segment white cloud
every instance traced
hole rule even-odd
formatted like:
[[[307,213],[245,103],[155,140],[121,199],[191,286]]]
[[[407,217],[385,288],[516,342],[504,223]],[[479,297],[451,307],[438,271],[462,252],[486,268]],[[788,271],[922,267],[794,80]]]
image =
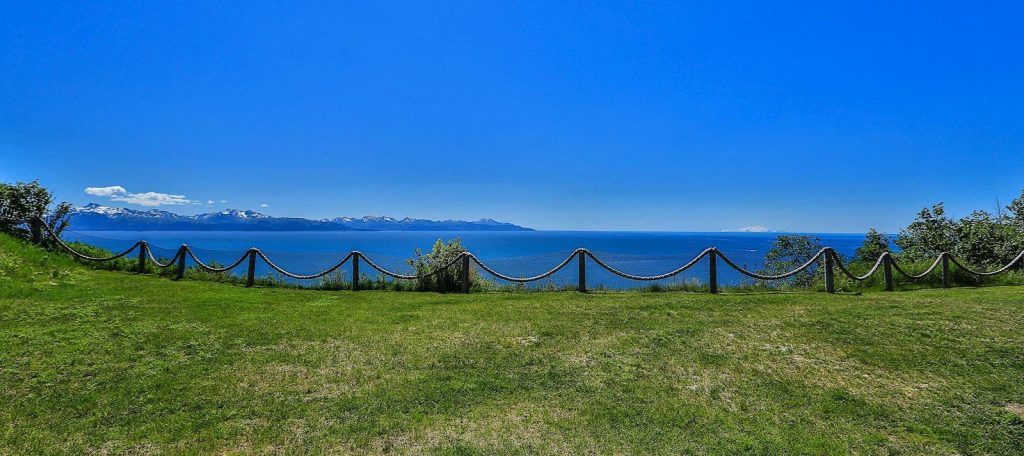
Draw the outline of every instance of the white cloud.
[[[259,205],[261,206],[259,207],[264,208],[268,208],[269,206],[268,204],[264,203]]]
[[[205,203],[208,205],[210,205],[214,204],[214,201],[213,200],[209,200]]]
[[[110,186],[108,187],[87,187],[84,192],[90,195],[108,197],[112,201],[126,202],[126,203],[152,207],[164,205],[172,205],[201,204],[197,201],[187,199],[185,195],[179,195],[156,192],[131,193],[121,186]]]
[[[142,193],[130,193],[125,195],[112,197],[111,201],[119,201],[146,206],[175,205],[182,205],[196,202],[188,199],[183,195],[177,195],[155,192],[144,192]]]
[[[116,186],[100,187],[88,187],[83,191],[87,194],[95,196],[102,196],[109,197],[117,195],[122,195],[127,194],[127,190],[124,187],[115,185]]]
[[[226,203],[229,201],[225,200],[221,200],[218,202],[222,203]]]

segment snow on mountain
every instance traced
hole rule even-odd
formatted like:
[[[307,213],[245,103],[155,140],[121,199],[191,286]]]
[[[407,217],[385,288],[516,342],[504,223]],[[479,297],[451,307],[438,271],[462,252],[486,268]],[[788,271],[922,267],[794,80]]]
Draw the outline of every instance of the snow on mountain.
[[[84,206],[73,209],[75,214],[85,214],[85,213],[109,216],[124,216],[157,218],[176,219],[187,219],[204,220],[216,218],[255,219],[269,219],[273,217],[250,210],[227,209],[223,211],[211,213],[205,213],[192,216],[182,215],[156,209],[152,209],[144,211],[125,208],[113,207],[106,206],[95,203],[91,203]]]
[[[527,231],[531,229],[509,223],[499,222],[492,219],[482,219],[475,221],[470,221],[449,219],[440,221],[407,217],[400,219],[387,216],[365,216],[360,218],[350,217],[334,217],[330,221],[355,229],[378,231]]]
[[[764,226],[756,225],[755,226],[751,226],[734,229],[728,230],[723,230],[726,232],[731,232],[754,233],[768,233],[774,231]]]
[[[124,208],[106,206],[95,203],[91,203],[85,206],[76,208],[72,211],[76,214],[88,213],[114,217],[121,216],[146,217],[155,218],[166,218],[170,219],[177,218],[183,218],[188,217],[165,211],[154,209],[144,211]]]
[[[250,210],[227,209],[227,210],[214,213],[205,213],[194,216],[195,219],[204,220],[216,218],[231,218],[251,220],[258,219],[268,219],[272,218],[271,216]]]
[[[250,210],[228,209],[222,211],[189,216],[153,209],[145,211],[107,206],[92,203],[73,210],[72,217],[73,226],[82,230],[238,230],[297,231],[343,231],[347,230],[388,231],[517,231],[531,230],[510,223],[500,222],[490,219],[482,219],[475,221],[451,220],[439,221],[409,218],[398,219],[387,216],[339,217],[317,220],[275,217]]]

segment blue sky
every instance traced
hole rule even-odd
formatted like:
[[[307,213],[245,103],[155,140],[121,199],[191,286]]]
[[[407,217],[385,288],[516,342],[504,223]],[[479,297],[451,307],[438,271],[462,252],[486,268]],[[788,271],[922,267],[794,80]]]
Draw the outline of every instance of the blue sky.
[[[2,2],[0,8],[0,181],[39,179],[62,199],[81,204],[122,200],[163,204],[160,208],[188,214],[235,207],[282,216],[320,217],[375,214],[435,218],[494,218],[545,229],[714,231],[756,225],[778,230],[856,232],[875,226],[891,232],[906,224],[921,207],[943,200],[956,216],[1010,201],[1024,188],[1024,4],[1017,2],[784,3],[676,2],[631,4],[538,2],[248,2],[227,6],[210,3]],[[86,194],[86,187],[115,188]]]

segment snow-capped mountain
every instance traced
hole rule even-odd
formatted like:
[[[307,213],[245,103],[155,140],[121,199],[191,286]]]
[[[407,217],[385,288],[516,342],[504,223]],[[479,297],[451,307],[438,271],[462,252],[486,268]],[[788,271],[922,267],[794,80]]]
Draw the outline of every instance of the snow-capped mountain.
[[[297,218],[274,217],[254,211],[233,209],[189,216],[155,209],[141,210],[107,206],[93,203],[74,209],[71,216],[73,230],[97,230],[146,231],[155,230],[178,231],[346,231],[354,230],[371,231],[527,231],[531,229],[508,223],[485,219],[474,221],[450,220],[438,221],[408,218],[399,219],[385,216],[342,217],[320,220]]]
[[[336,217],[332,219],[327,219],[327,221],[338,223],[390,223],[397,222],[396,218],[385,216],[369,216],[359,217],[361,218],[353,217]]]
[[[405,218],[401,219],[385,216],[365,216],[360,218],[350,217],[337,217],[326,221],[361,230],[378,231],[527,231],[532,230],[514,224],[495,221],[491,219],[482,219],[475,221],[451,220],[453,219],[439,221],[424,219]]]
[[[253,211],[232,209],[211,213],[207,213],[190,216],[154,209],[144,211],[132,209],[106,206],[93,203],[76,209],[71,213],[72,226],[80,230],[202,230],[322,230],[336,229],[322,223],[302,219],[276,218]]]
[[[104,215],[110,217],[136,217],[159,218],[171,219],[178,218],[187,218],[183,216],[169,212],[155,209],[144,211],[125,208],[104,206],[96,203],[91,203],[85,206],[75,208],[73,214],[82,214],[86,213]]]
[[[243,219],[247,220],[266,219],[271,219],[273,217],[250,210],[227,209],[223,211],[214,213],[206,213],[193,216],[198,220],[229,219]]]

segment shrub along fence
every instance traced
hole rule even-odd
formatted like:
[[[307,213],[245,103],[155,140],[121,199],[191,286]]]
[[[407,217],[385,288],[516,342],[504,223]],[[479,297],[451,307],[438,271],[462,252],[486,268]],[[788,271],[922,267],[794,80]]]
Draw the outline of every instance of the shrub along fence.
[[[937,270],[941,273],[942,287],[951,287],[951,264],[968,274],[978,277],[994,276],[1008,272],[1016,265],[1024,263],[1024,250],[1007,264],[993,271],[979,271],[969,268],[948,253],[942,253],[922,272],[915,274],[906,271],[889,252],[883,253],[865,274],[858,275],[851,271],[834,249],[827,247],[822,249],[806,262],[790,271],[779,274],[764,274],[748,270],[715,247],[707,248],[679,267],[660,274],[648,275],[631,274],[613,266],[594,253],[584,248],[576,249],[548,270],[535,275],[519,276],[508,275],[497,270],[470,252],[463,252],[445,264],[432,265],[428,272],[408,274],[383,267],[361,251],[352,251],[324,270],[310,274],[297,274],[278,265],[265,253],[257,248],[248,249],[235,260],[223,266],[204,262],[189,245],[182,244],[170,259],[161,262],[146,241],[138,241],[122,252],[104,257],[90,256],[77,251],[52,232],[47,232],[60,247],[79,259],[92,262],[104,262],[118,260],[136,252],[137,270],[144,273],[149,265],[162,269],[174,268],[176,278],[183,278],[186,270],[186,260],[190,258],[204,272],[225,273],[245,266],[244,283],[252,287],[256,281],[257,261],[262,262],[272,270],[288,278],[300,281],[321,279],[349,264],[351,275],[350,289],[360,289],[360,268],[364,265],[387,277],[402,281],[422,281],[435,275],[448,273],[453,268],[458,281],[458,291],[469,293],[471,282],[470,272],[472,266],[497,279],[515,284],[527,284],[541,281],[576,263],[577,271],[575,289],[587,292],[587,270],[589,262],[623,280],[641,282],[653,282],[676,277],[706,260],[706,282],[708,291],[716,294],[719,290],[719,261],[744,276],[763,282],[784,281],[817,266],[823,277],[825,292],[834,293],[837,272],[856,282],[865,281],[881,271],[885,291],[894,291],[896,283],[895,273],[911,281],[925,278]]]

